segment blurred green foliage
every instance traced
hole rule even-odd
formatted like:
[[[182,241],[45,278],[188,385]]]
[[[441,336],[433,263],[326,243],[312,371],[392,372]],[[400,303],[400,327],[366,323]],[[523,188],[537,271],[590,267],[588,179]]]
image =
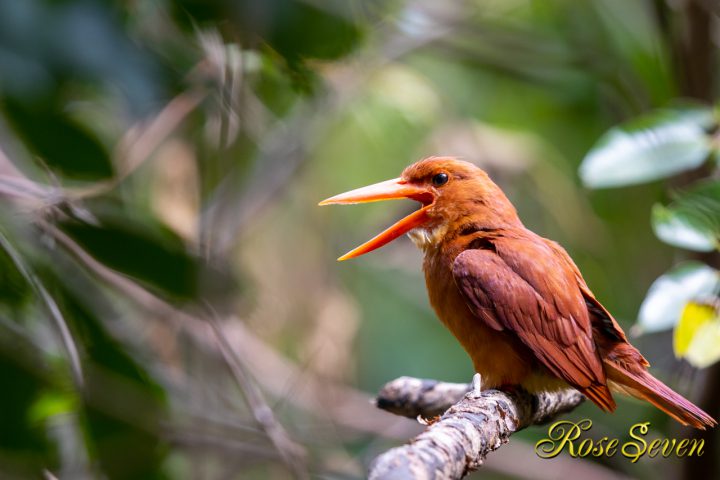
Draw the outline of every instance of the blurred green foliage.
[[[702,93],[704,49],[715,53],[714,45],[694,45],[693,54],[678,55],[696,18],[661,1],[472,1],[140,0],[136,2],[0,0],[0,197],[5,204],[0,217],[0,381],[0,478],[35,478],[50,474],[63,478],[283,478],[287,476],[361,477],[373,454],[417,427],[375,413],[362,394],[401,374],[466,382],[473,372],[465,354],[428,308],[418,253],[404,238],[364,259],[337,265],[336,256],[399,216],[407,205],[321,210],[315,204],[330,194],[395,176],[410,162],[429,154],[457,155],[484,167],[509,195],[529,228],[563,243],[576,261],[594,292],[627,329],[638,317],[646,333],[636,341],[661,378],[689,393],[688,366],[674,361],[669,334],[689,301],[715,306],[718,245],[715,81]],[[665,435],[674,428],[661,412],[624,400],[615,416],[585,406],[570,415],[591,417],[601,433],[624,438],[631,423],[649,420]],[[645,479],[674,475],[668,460],[636,464],[607,460],[606,467]],[[291,455],[266,422],[278,421],[307,455]],[[235,360],[220,348],[205,320],[216,317],[235,352]],[[698,250],[704,256],[676,267],[682,256],[673,247]],[[490,463],[483,473],[508,478],[502,463]],[[538,428],[514,437],[518,443],[544,434]],[[272,419],[257,414],[262,400],[272,407]],[[589,187],[629,186],[622,190],[585,190]],[[699,387],[718,380],[700,375]]]
[[[580,168],[580,174],[586,184],[595,187],[612,187],[663,179],[689,171],[700,171],[701,179],[680,192],[675,192],[672,204],[668,208],[657,202],[652,209],[652,226],[658,238],[671,245],[700,252],[717,252],[720,248],[720,183],[714,178],[718,161],[714,136],[720,127],[711,108],[696,107],[691,109],[663,111],[637,118],[622,127],[611,129],[586,156]],[[638,330],[660,331],[675,326],[675,353],[680,358],[685,357],[695,367],[706,367],[720,358],[716,351],[717,336],[709,327],[720,327],[720,271],[701,262],[685,264],[662,276],[654,283],[641,308]],[[707,256],[705,262],[717,265],[717,254]],[[694,308],[699,302],[704,302],[708,309]]]

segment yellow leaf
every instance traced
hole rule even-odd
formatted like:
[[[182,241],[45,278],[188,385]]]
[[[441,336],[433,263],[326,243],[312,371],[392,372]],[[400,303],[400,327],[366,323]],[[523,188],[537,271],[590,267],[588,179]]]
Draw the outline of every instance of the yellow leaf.
[[[716,305],[691,301],[686,304],[674,332],[674,339],[673,344],[676,357],[685,358],[693,365],[699,368],[705,367],[720,359],[720,313]]]
[[[703,325],[699,328],[688,349],[685,357],[690,364],[698,368],[705,368],[720,360],[720,318],[716,317],[715,319]]]
[[[715,317],[715,309],[710,305],[698,303],[690,301],[685,306],[681,314],[680,319],[675,329],[673,342],[674,350],[676,357],[680,358],[684,357],[695,335],[700,327]]]

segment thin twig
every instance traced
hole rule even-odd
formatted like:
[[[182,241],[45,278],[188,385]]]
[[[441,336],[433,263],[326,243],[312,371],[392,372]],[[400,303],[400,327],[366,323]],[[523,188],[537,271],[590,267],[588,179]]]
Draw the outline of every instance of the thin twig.
[[[178,321],[180,325],[186,328],[191,324],[201,322],[210,325],[213,329],[222,355],[238,382],[257,422],[264,430],[277,449],[280,456],[288,461],[288,465],[298,478],[306,478],[306,472],[303,463],[299,460],[302,456],[301,447],[290,439],[277,421],[248,374],[219,326],[213,319],[201,320],[175,308],[127,278],[100,263],[87,253],[66,234],[53,225],[44,221],[37,221],[37,225],[78,260],[104,280],[114,286],[129,298],[166,319]]]
[[[43,472],[43,478],[46,480],[58,480],[58,479],[53,473],[46,469],[44,469]]]
[[[373,435],[377,435],[390,439],[403,440],[418,433],[417,422],[411,422],[370,407],[374,402],[370,395],[345,385],[322,378],[308,371],[304,371],[295,363],[264,342],[238,320],[233,322],[224,329],[227,340],[239,350],[244,352],[249,367],[253,372],[255,377],[262,380],[265,389],[279,397],[287,394],[287,385],[291,382],[298,386],[287,399],[294,407],[314,414],[319,418],[328,420],[342,428]],[[195,332],[199,335],[203,332]]]
[[[282,426],[277,420],[245,366],[240,354],[228,342],[215,315],[209,315],[207,319],[215,334],[218,345],[224,360],[233,375],[246,402],[250,408],[255,420],[263,429],[273,443],[284,462],[298,478],[308,478],[306,465],[304,460],[305,452],[303,448],[292,440]]]
[[[66,350],[70,360],[71,369],[75,383],[80,389],[84,384],[84,378],[79,355],[78,350],[67,323],[55,301],[44,286],[30,269],[24,262],[21,256],[11,243],[4,233],[0,232],[0,245],[11,259],[18,270],[35,291],[37,295],[41,298],[60,335],[62,343]]]
[[[121,163],[121,171],[115,182],[120,181],[139,167],[160,145],[173,132],[177,129],[185,118],[196,109],[206,97],[208,92],[203,89],[196,88],[183,92],[174,98],[155,116],[148,122],[144,122],[131,128],[120,141],[116,155]]]
[[[368,411],[367,407],[371,402],[370,396],[349,387],[328,382],[306,372],[300,372],[297,366],[253,335],[238,321],[222,328],[223,335],[235,349],[243,351],[254,377],[262,380],[264,387],[274,394],[282,395],[288,379],[302,376],[301,389],[295,392],[290,399],[294,406],[313,412],[330,419],[342,427],[395,439],[404,439],[417,432],[414,422],[408,422],[372,409]],[[95,276],[141,308],[152,313],[154,318],[169,322],[185,331],[200,346],[215,351],[215,335],[208,332],[208,323],[172,306],[129,278],[99,262],[78,245],[73,239],[53,225],[44,221],[37,221],[38,227]]]
[[[97,196],[106,193],[114,188],[145,162],[157,149],[179,126],[185,118],[196,109],[208,94],[204,89],[191,89],[176,96],[156,115],[149,121],[141,122],[129,129],[120,141],[115,153],[115,159],[119,166],[119,172],[110,180],[75,189],[67,189],[67,195],[74,199],[79,199]]]

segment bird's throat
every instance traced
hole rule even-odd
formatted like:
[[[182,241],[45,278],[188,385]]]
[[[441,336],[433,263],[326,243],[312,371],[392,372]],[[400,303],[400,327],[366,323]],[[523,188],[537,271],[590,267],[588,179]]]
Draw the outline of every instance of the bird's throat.
[[[412,230],[407,234],[408,236],[418,248],[425,252],[432,248],[439,246],[448,229],[448,225],[444,223],[430,227],[419,227]]]

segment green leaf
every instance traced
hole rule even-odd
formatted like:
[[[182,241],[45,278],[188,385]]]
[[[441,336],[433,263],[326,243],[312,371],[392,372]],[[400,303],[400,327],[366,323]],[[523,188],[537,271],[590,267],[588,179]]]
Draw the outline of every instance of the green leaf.
[[[55,468],[57,464],[56,448],[43,426],[30,421],[32,405],[44,389],[50,387],[46,381],[47,366],[44,358],[38,354],[37,349],[13,329],[8,329],[4,324],[0,332],[0,389],[3,393],[0,397],[0,471],[1,478],[36,478],[40,468]]]
[[[319,80],[308,60],[337,60],[351,53],[360,43],[364,37],[363,16],[356,13],[352,2],[339,1],[319,2],[315,3],[301,0],[266,0],[261,2],[250,0],[173,0],[173,11],[180,24],[194,32],[200,25],[224,26],[221,31],[229,42],[238,42],[245,45],[265,45],[282,58],[293,84],[300,90],[311,92]]]
[[[708,297],[715,296],[720,288],[720,272],[700,262],[690,260],[675,267],[665,274],[659,277],[651,286],[640,308],[638,322],[635,329],[645,333],[670,329],[677,324],[684,308],[688,301],[695,300],[702,300]]]
[[[78,180],[94,180],[107,178],[114,174],[108,151],[95,135],[54,106],[40,103],[34,105],[5,98],[4,110],[10,123],[29,149],[58,174]]]
[[[178,299],[192,297],[197,293],[198,265],[179,237],[168,229],[156,224],[148,225],[140,224],[127,218],[100,215],[100,226],[74,222],[66,222],[62,228],[94,257],[108,266],[129,275],[158,290],[164,294],[168,294]]]
[[[593,188],[616,187],[647,182],[664,178],[702,165],[711,154],[711,145],[706,130],[710,113],[704,114],[705,109],[692,109],[688,110],[662,110],[638,118],[609,130],[597,143],[585,157],[580,167],[579,173],[584,185]]]
[[[104,476],[110,480],[142,479],[159,480],[166,478],[163,467],[168,447],[161,434],[161,425],[167,415],[167,401],[165,391],[152,375],[131,353],[125,344],[112,336],[103,319],[81,296],[93,297],[96,303],[101,296],[86,279],[79,278],[65,285],[56,285],[57,295],[65,316],[73,321],[73,327],[82,343],[85,355],[86,382],[80,400],[79,411],[92,456],[96,457]],[[103,316],[112,318],[116,315],[106,311]]]
[[[78,397],[69,393],[56,390],[48,390],[40,395],[33,403],[30,407],[28,413],[29,420],[31,424],[42,422],[56,415],[73,412],[77,411],[78,405]]]
[[[675,196],[674,201],[667,207],[657,203],[652,209],[652,225],[657,236],[663,241],[674,246],[697,251],[711,251],[720,248],[720,182],[716,181],[701,182],[691,189]]]
[[[673,343],[675,354],[678,358],[684,358],[692,365],[698,368],[704,368],[720,360],[720,311],[717,304],[691,302],[686,303],[674,333],[674,339]]]
[[[29,299],[32,292],[31,289],[16,267],[12,260],[4,250],[0,248],[0,305],[13,308],[17,308],[24,304]]]
[[[337,59],[351,52],[358,44],[362,37],[361,19],[350,3],[342,1],[320,2],[316,4],[300,0],[268,0],[261,2],[250,0],[174,0],[172,3],[173,11],[180,22],[193,30],[199,24],[223,25],[223,32],[232,38],[254,41],[261,39],[286,59],[300,59],[305,58],[329,60]]]

